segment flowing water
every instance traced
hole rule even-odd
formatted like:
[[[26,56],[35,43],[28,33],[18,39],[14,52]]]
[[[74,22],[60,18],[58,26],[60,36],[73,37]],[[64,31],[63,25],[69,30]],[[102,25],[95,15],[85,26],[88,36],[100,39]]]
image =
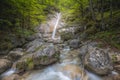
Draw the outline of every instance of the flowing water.
[[[57,13],[57,20],[55,25],[54,28],[52,35],[52,39],[56,38],[55,37],[56,31],[60,18],[61,14],[59,13]]]
[[[78,55],[79,55],[79,50],[75,50],[71,51],[69,47],[70,46],[65,46],[61,52],[60,57],[60,63],[57,63],[53,65],[49,66],[46,68],[42,70],[36,71],[31,72],[26,78],[25,80],[101,80],[100,77],[99,77],[96,75],[85,70],[83,70],[85,69],[79,66],[81,66],[80,59]],[[55,39],[56,30],[59,23],[59,22],[61,15],[60,13],[57,13],[57,21],[56,21],[52,35],[52,39]],[[11,69],[6,72],[2,74],[2,77],[12,75],[15,71],[15,69]]]
[[[0,79],[1,80],[1,78],[6,77],[4,76],[9,76],[16,72],[16,70],[12,68],[8,70],[7,71],[0,75]]]
[[[69,47],[67,47],[65,48],[61,51],[60,62],[61,63],[57,63],[44,69],[45,70],[36,71],[32,72],[27,78],[26,80],[101,80],[99,76],[98,78],[98,76],[94,74],[84,70],[84,73],[81,67],[80,66],[78,54],[74,54],[74,56],[71,52],[70,54],[70,50]],[[86,75],[83,75],[84,74]]]

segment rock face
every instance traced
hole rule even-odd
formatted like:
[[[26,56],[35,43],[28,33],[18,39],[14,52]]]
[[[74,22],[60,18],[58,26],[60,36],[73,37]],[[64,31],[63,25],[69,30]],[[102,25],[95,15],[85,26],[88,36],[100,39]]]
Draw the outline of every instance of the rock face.
[[[73,39],[75,40],[71,40],[69,43],[70,47],[75,49],[80,47],[80,41],[77,39]]]
[[[94,47],[90,46],[92,47],[89,47],[86,55],[85,56],[84,64],[86,68],[90,70],[99,75],[105,75],[109,73],[110,73],[113,68],[112,67],[111,60],[108,54],[108,53],[101,49]]]
[[[60,53],[57,47],[56,47],[52,45],[43,45],[41,46],[36,48],[36,51],[32,53],[28,54],[24,56],[17,62],[16,63],[15,65],[18,70],[21,71],[32,69],[39,66],[41,69],[41,66],[44,66],[54,63],[59,60],[59,53]]]
[[[0,59],[0,75],[2,73],[11,67],[12,64],[9,60],[5,59]]]
[[[43,43],[44,42],[40,39],[36,39],[32,41],[25,45],[24,47],[26,51],[26,53],[30,53],[35,52],[36,48],[40,47]]]

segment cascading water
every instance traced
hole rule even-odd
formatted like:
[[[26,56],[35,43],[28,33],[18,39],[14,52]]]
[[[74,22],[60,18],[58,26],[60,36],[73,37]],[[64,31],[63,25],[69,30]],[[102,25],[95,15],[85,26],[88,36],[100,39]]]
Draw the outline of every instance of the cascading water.
[[[57,63],[53,65],[49,66],[48,67],[44,69],[39,71],[35,71],[30,74],[29,75],[25,80],[102,80],[99,77],[91,73],[86,71],[84,72],[81,71],[84,70],[80,68],[80,59],[78,55],[78,53],[77,55],[75,51],[74,53],[76,54],[70,53],[69,52],[71,51],[69,46],[65,46],[65,44],[63,50],[61,50],[60,59],[60,63]],[[61,15],[60,13],[57,13],[57,18],[54,28],[52,35],[52,39],[55,40],[56,40],[55,36],[56,32],[59,22]],[[52,43],[51,46],[53,46]],[[86,75],[83,74],[86,73]],[[58,41],[58,38],[57,39]]]
[[[16,71],[17,70],[12,68],[8,70],[7,71],[0,75],[0,79],[1,80],[1,78],[6,77],[4,76],[9,76],[15,73]]]
[[[52,35],[52,39],[55,39],[56,30],[60,19],[61,13],[57,13],[57,20],[55,25],[54,28]]]
[[[60,59],[60,63],[57,63],[53,65],[49,66],[46,68],[42,70],[33,71],[23,80],[101,80],[101,78],[100,78],[94,74],[86,71],[84,69],[84,73],[83,71],[82,73],[83,69],[81,69],[80,64],[80,60],[78,54],[75,54],[78,52],[70,53],[70,51],[73,51],[68,47],[70,46],[65,46],[65,44],[63,50],[61,50]],[[57,13],[57,21],[56,21],[52,35],[52,39],[55,39],[56,30],[59,23],[59,22],[61,15],[60,13]],[[16,71],[13,69],[11,69],[6,72],[2,74],[2,77],[7,76],[8,76],[14,73]],[[53,46],[55,45],[51,44],[49,45]],[[84,74],[85,72],[85,76]]]
[[[79,55],[75,54],[76,55],[72,56],[71,57],[72,53],[71,54],[69,53],[70,49],[69,46],[67,46],[61,51],[60,60],[61,63],[57,63],[48,67],[43,70],[33,72],[24,80],[101,80],[101,78],[100,78],[94,74],[86,71],[85,70],[86,74],[84,77],[84,78],[81,79],[81,73],[82,75],[81,69],[79,65],[79,57],[76,57]],[[89,79],[86,78],[88,77]]]

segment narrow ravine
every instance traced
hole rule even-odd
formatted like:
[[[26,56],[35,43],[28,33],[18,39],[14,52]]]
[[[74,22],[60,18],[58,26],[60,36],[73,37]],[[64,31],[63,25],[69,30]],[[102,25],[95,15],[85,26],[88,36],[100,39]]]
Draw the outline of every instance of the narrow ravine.
[[[94,64],[94,61],[98,61],[98,62],[96,62],[95,66],[99,66],[101,67],[101,63],[103,68],[104,67],[104,63],[109,67],[109,61],[104,60],[106,57],[109,59],[107,55],[102,54],[103,56],[103,58],[101,59],[100,51],[104,51],[100,49],[100,50],[93,47],[93,46],[97,44],[94,42],[89,42],[85,44],[79,43],[79,40],[73,40],[72,39],[71,44],[64,42],[59,38],[57,37],[61,37],[55,34],[59,34],[57,32],[58,26],[60,26],[61,20],[60,20],[62,16],[61,17],[61,13],[58,13],[54,16],[56,16],[52,22],[52,20],[48,22],[47,26],[45,28],[47,27],[47,31],[45,31],[44,26],[42,26],[45,32],[43,33],[42,33],[42,41],[40,36],[40,35],[39,36],[40,38],[38,38],[25,45],[26,47],[26,52],[29,53],[21,57],[20,60],[19,60],[14,63],[12,68],[5,72],[1,75],[1,79],[4,80],[4,77],[10,76],[20,72],[23,72],[28,70],[28,68],[31,69],[37,66],[41,68],[41,65],[46,66],[41,69],[33,70],[32,69],[28,75],[21,79],[24,80],[103,80],[102,77],[98,76],[96,72],[96,74],[87,70],[84,66],[83,58],[84,59],[90,59],[87,61],[92,61],[89,63]],[[84,57],[87,53],[90,57],[86,56],[89,58]],[[60,52],[60,56],[56,55],[56,54]],[[79,44],[82,44],[82,47],[79,47]],[[39,31],[37,34],[40,34],[41,34]],[[54,24],[53,26],[53,21],[55,21]],[[83,53],[80,55],[81,51]],[[82,58],[79,56],[83,56]],[[59,56],[59,60],[58,62],[58,58]],[[102,72],[99,74],[103,74]],[[52,32],[51,29],[51,27],[52,28]],[[94,67],[94,66],[95,65],[91,66]],[[23,74],[22,78],[24,76]],[[99,61],[100,60],[101,60],[100,62]],[[104,61],[102,62],[102,60]],[[100,63],[100,65],[98,64]],[[88,63],[87,65],[89,65]],[[52,27],[51,26],[52,24]],[[97,54],[94,54],[95,53]],[[92,55],[89,55],[90,54]],[[55,58],[54,56],[55,55]]]
[[[89,72],[88,72],[80,67],[81,63],[80,65],[79,50],[76,50],[72,51],[69,46],[64,46],[62,50],[61,49],[60,58],[60,62],[48,67],[42,70],[38,71],[36,71],[30,74],[26,79],[27,80],[102,80],[99,77],[94,74],[93,74]],[[57,26],[58,26],[60,22],[59,23],[61,16],[61,14],[59,13],[57,13],[57,20],[56,20],[52,35],[52,39],[53,39],[58,40],[56,39],[55,39],[56,29],[57,31]]]

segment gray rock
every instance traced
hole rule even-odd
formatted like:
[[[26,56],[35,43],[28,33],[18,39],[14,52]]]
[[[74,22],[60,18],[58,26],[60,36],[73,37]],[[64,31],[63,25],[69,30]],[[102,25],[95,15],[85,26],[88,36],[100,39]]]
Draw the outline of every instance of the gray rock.
[[[4,72],[11,67],[12,64],[9,60],[5,59],[0,59],[0,74]]]
[[[75,49],[80,47],[80,41],[77,39],[73,39],[75,40],[71,40],[69,43],[70,47]]]
[[[30,42],[23,47],[25,48],[27,53],[31,53],[36,51],[36,48],[40,47],[43,43],[43,40],[39,39],[35,39],[35,40]]]
[[[60,53],[58,48],[52,45],[48,44],[47,45],[43,45],[39,47],[36,47],[36,51],[32,53],[28,54],[27,54],[24,56],[19,60],[15,63],[15,67],[20,71],[31,69],[32,69],[39,66],[40,67],[44,66],[57,62],[59,59],[59,53]]]
[[[104,50],[94,47],[90,46],[88,49],[86,56],[85,54],[85,59],[84,64],[86,68],[99,75],[105,75],[109,73],[110,73],[113,68],[111,62],[112,62],[108,54],[109,53],[104,51]]]

